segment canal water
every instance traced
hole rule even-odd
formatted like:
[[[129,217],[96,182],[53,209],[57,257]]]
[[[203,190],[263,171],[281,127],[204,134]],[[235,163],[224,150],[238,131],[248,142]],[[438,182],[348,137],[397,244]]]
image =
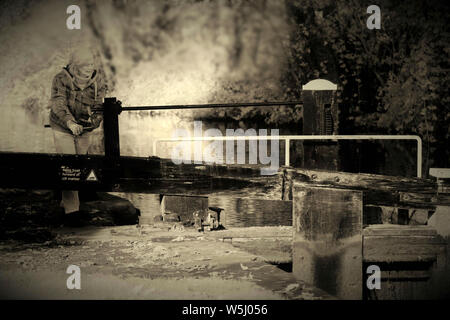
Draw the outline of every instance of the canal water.
[[[286,201],[251,198],[240,198],[233,196],[211,194],[209,197],[209,206],[219,207],[224,209],[221,214],[221,222],[223,226],[227,228],[232,227],[271,226],[288,226],[292,225],[292,201]],[[112,193],[127,199],[136,207],[141,211],[141,217],[145,217],[145,221],[153,221],[154,217],[160,215],[160,199],[159,194],[144,194],[122,193]]]

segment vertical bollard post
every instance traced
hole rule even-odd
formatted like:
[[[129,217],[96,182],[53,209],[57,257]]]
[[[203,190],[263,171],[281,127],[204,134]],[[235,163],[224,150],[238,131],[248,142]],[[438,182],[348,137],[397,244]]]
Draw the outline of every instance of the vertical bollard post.
[[[118,170],[120,154],[119,131],[118,116],[121,111],[121,106],[118,102],[114,96],[110,98],[105,98],[103,108],[103,115],[104,137],[105,152],[107,171],[109,171],[107,181],[115,186],[118,176]]]
[[[302,87],[303,111],[303,135],[334,135],[338,134],[339,121],[338,114],[337,91],[337,85],[327,80],[321,79],[317,79],[309,82]],[[339,170],[339,150],[337,142],[325,141],[327,142],[313,141],[315,142],[303,141],[304,161],[304,165],[308,168],[335,170]]]

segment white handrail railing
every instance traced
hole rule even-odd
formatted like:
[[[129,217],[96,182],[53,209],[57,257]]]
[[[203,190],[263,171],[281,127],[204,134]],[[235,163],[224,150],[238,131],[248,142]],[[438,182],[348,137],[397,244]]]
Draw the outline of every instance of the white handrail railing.
[[[185,137],[171,138],[157,139],[153,141],[153,155],[156,155],[157,142],[188,141],[212,141],[217,140],[222,141],[237,140],[235,141],[244,140],[285,140],[285,166],[290,166],[290,141],[293,140],[368,140],[417,140],[417,177],[422,178],[422,140],[419,136],[413,135],[280,135],[278,136],[223,136],[201,137]]]

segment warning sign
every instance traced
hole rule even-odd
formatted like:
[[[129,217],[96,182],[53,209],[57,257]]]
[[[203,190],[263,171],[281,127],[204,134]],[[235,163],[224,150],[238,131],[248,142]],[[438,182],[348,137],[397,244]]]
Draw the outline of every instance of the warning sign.
[[[86,181],[98,181],[97,176],[95,174],[94,170],[91,170],[88,176],[87,175]]]
[[[77,168],[71,168],[67,166],[61,166],[61,173],[60,171],[62,181],[80,181],[81,169]]]

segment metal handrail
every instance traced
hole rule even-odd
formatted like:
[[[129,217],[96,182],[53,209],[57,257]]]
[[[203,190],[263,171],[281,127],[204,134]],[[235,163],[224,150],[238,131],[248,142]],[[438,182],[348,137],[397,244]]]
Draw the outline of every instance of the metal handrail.
[[[235,141],[244,140],[285,140],[285,166],[290,166],[290,140],[330,140],[334,141],[341,140],[416,140],[417,144],[417,177],[422,179],[422,139],[416,135],[280,135],[278,136],[231,136],[197,137],[187,137],[169,138],[157,139],[153,141],[153,155],[156,155],[157,142],[188,141],[212,141],[217,140],[222,141],[237,140]]]

